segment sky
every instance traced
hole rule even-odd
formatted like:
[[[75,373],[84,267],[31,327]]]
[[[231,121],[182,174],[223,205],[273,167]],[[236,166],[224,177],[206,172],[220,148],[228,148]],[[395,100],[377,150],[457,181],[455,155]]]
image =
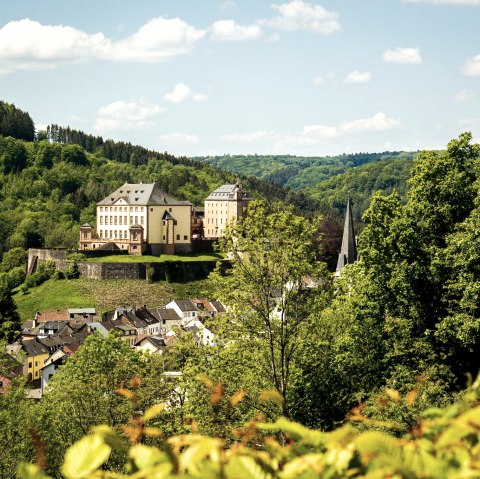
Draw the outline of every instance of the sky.
[[[305,156],[321,156],[345,153],[432,149],[440,149],[464,131],[471,131],[475,140],[480,142],[480,0],[76,0],[0,0],[0,99],[29,112],[39,130],[52,123],[178,155],[197,156],[232,154],[287,154]]]

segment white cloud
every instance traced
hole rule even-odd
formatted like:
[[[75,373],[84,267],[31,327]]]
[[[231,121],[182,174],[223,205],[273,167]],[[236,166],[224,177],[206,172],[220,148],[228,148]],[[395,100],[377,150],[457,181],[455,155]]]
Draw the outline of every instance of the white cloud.
[[[454,100],[458,102],[464,102],[472,100],[480,96],[480,91],[472,90],[462,90],[458,92],[454,95]]]
[[[348,133],[352,132],[383,131],[389,130],[400,126],[400,122],[394,119],[389,117],[383,112],[377,112],[373,117],[355,120],[350,122],[343,123],[341,127],[341,131]]]
[[[204,101],[207,99],[207,95],[201,93],[197,93],[193,92],[189,86],[183,83],[177,83],[174,87],[173,91],[165,94],[164,97],[166,101],[173,103],[180,103],[191,100],[198,102]]]
[[[316,138],[332,138],[338,135],[338,131],[336,127],[320,125],[308,125],[303,128],[302,135],[311,137]]]
[[[277,29],[289,31],[307,30],[323,34],[330,34],[340,30],[340,25],[338,21],[338,12],[329,11],[319,5],[315,5],[299,0],[292,0],[291,2],[283,4],[273,4],[272,8],[278,11],[280,15],[270,19],[262,20],[258,23]]]
[[[362,72],[355,70],[356,71],[349,72],[343,80],[344,83],[353,83],[357,84],[366,83],[370,82],[372,77],[371,73],[367,71],[363,72]]]
[[[190,134],[178,132],[173,132],[168,134],[160,135],[159,138],[161,141],[169,145],[181,145],[186,143],[193,144],[198,143],[199,139],[196,134]]]
[[[470,76],[476,76],[480,75],[480,54],[476,55],[476,56],[468,58],[465,63],[462,69],[462,71],[465,75]]]
[[[134,130],[141,129],[153,125],[152,119],[164,112],[164,108],[158,105],[150,104],[143,99],[137,101],[129,101],[120,100],[99,108],[96,119],[94,129],[102,132],[107,131]]]
[[[383,53],[382,57],[384,61],[392,63],[407,64],[421,64],[422,60],[421,53],[419,48],[401,48],[399,47],[394,50],[388,50]]]
[[[324,84],[325,82],[324,78],[320,76],[318,76],[313,80],[313,84],[317,86]]]
[[[256,39],[260,37],[263,33],[261,27],[258,25],[249,25],[243,26],[238,24],[232,20],[220,20],[213,23],[211,27],[211,39],[219,41],[238,41]]]
[[[112,60],[122,60],[152,62],[161,62],[178,56],[185,55],[191,52],[196,42],[203,38],[206,32],[205,30],[198,30],[188,24],[179,18],[167,19],[159,17],[151,20],[140,28],[136,33],[122,40],[111,44],[111,47],[103,52],[104,58]]]
[[[226,0],[220,5],[220,9],[223,10],[235,9],[236,7],[237,6],[235,1],[231,0]]]
[[[89,34],[69,26],[57,25],[43,25],[38,22],[27,19],[9,22],[0,29],[0,59],[2,63],[0,74],[12,73],[17,71],[53,68],[60,63],[75,63],[98,59],[112,61],[159,62],[190,53],[196,43],[205,35],[206,31],[196,29],[178,18],[166,19],[160,17],[151,20],[132,35],[116,42],[109,39],[102,33]]]
[[[454,5],[463,6],[476,5],[480,5],[480,0],[403,0],[404,2],[409,3],[428,3],[436,5]]]
[[[338,126],[317,124],[318,125],[305,125],[301,131],[278,132],[267,130],[259,130],[252,132],[233,133],[221,135],[221,139],[229,142],[247,145],[252,144],[258,145],[265,144],[269,145],[262,148],[266,151],[277,151],[285,153],[288,149],[303,149],[304,153],[315,154],[315,148],[327,145],[335,148],[347,144],[351,139],[356,145],[359,139],[364,140],[368,133],[384,132],[401,126],[400,122],[387,116],[384,112],[379,112],[371,117],[344,123]]]

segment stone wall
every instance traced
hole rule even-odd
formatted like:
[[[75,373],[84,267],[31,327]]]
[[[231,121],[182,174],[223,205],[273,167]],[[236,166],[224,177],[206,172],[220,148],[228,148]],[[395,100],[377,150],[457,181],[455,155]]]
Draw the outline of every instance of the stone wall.
[[[39,248],[35,249],[31,248],[28,251],[28,263],[27,270],[30,275],[35,272],[37,264],[40,262],[45,262],[49,260],[57,261],[58,260],[65,260],[67,256],[67,250],[62,248],[54,249],[49,249]]]
[[[205,278],[216,268],[217,261],[193,261],[189,262],[173,261],[169,261],[161,263],[125,263],[111,262],[107,263],[99,262],[95,262],[77,261],[76,263],[81,277],[100,280],[107,279],[140,279],[152,281],[163,281],[176,282],[191,281]],[[55,262],[57,270],[64,271],[72,265],[72,262],[66,261],[66,250],[51,250],[29,249],[29,267],[36,257],[36,262],[51,260]],[[228,268],[230,262],[223,260],[222,263],[223,267]]]

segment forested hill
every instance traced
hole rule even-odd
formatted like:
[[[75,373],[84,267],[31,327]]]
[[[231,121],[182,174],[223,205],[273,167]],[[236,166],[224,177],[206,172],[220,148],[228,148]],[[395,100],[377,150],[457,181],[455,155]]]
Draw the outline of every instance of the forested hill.
[[[303,157],[288,155],[231,155],[200,157],[195,157],[194,159],[236,174],[240,174],[263,179],[297,190],[312,188],[321,182],[340,174],[344,173],[350,169],[370,163],[393,160],[411,160],[419,153],[415,152],[385,152],[383,153],[368,153],[346,154],[335,156],[313,157]]]
[[[78,131],[53,125],[45,131],[37,132],[34,141],[24,141],[24,135],[34,133],[33,122],[28,114],[6,103],[0,103],[0,261],[4,252],[15,247],[74,247],[78,240],[79,225],[85,222],[95,222],[95,203],[126,182],[158,182],[161,188],[180,199],[190,200],[194,205],[202,205],[210,192],[222,184],[240,181],[254,197],[263,197],[292,204],[305,214],[321,211],[321,205],[300,192],[295,192],[268,181],[236,175],[222,171],[207,164],[153,151],[126,143],[107,140]]]
[[[407,189],[407,181],[410,176],[411,169],[414,163],[408,159],[392,159],[394,160],[381,161],[365,164],[356,168],[350,168],[345,172],[317,184],[313,187],[305,188],[305,194],[324,205],[339,212],[343,211],[345,207],[345,198],[350,196],[353,202],[353,213],[356,220],[361,221],[362,216],[368,207],[373,193],[377,192],[383,195],[388,195],[395,191],[405,200]]]

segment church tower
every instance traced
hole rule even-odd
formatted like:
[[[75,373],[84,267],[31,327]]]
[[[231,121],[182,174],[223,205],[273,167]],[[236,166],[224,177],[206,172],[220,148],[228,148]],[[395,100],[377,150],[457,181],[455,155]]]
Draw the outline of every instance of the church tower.
[[[348,198],[345,219],[342,243],[337,264],[335,276],[340,276],[342,270],[345,265],[354,263],[358,258],[356,244],[356,240],[354,232],[353,220],[350,196]]]

